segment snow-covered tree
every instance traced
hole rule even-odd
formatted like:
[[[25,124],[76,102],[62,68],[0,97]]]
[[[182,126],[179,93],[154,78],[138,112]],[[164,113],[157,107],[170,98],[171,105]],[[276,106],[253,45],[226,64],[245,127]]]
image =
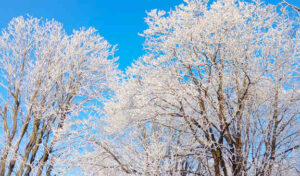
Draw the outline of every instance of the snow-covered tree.
[[[156,10],[149,12],[146,21],[149,27],[143,34],[146,40],[144,45],[147,54],[140,58],[127,70],[122,83],[116,91],[114,101],[105,104],[108,138],[95,139],[94,152],[89,159],[95,175],[183,175],[206,175],[225,176],[258,175],[262,176],[279,175],[296,175],[299,170],[299,149],[300,143],[299,120],[299,53],[300,49],[299,14],[285,6],[269,5],[259,1],[220,0],[210,3],[199,0],[186,0],[185,3],[168,12]]]
[[[65,160],[68,152],[79,150],[80,143],[84,143],[84,139],[80,138],[80,133],[84,134],[80,125],[84,125],[89,116],[93,116],[93,112],[102,107],[98,104],[111,94],[110,85],[117,75],[115,60],[113,56],[113,49],[93,28],[76,30],[70,36],[65,32],[61,24],[53,20],[45,20],[29,17],[17,17],[10,22],[7,28],[2,31],[0,38],[0,154],[0,176],[19,175],[50,175],[53,170],[64,167],[64,163],[60,162]]]

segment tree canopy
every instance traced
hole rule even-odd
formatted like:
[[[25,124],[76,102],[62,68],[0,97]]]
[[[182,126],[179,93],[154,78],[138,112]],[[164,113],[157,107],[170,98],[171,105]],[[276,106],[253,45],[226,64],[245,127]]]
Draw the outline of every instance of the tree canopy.
[[[168,12],[154,9],[144,18],[149,27],[141,34],[145,39],[144,47],[145,53],[123,72],[118,70],[114,56],[114,49],[92,28],[79,30],[68,36],[64,31],[61,24],[55,21],[43,21],[30,17],[19,17],[12,20],[0,37],[0,109],[0,146],[1,162],[0,176],[9,175],[122,175],[223,176],[255,176],[296,175],[300,173],[299,158],[300,141],[299,120],[300,93],[299,88],[299,53],[300,49],[299,14],[297,7],[285,2],[273,5],[258,1],[222,0],[215,1],[188,0]]]

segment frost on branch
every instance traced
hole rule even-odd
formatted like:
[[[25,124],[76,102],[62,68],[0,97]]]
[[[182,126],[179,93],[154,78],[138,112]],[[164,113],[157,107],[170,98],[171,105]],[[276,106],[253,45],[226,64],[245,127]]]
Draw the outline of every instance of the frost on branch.
[[[118,171],[118,175],[210,175],[222,176],[261,175],[265,176],[276,175],[296,175],[299,170],[299,109],[299,17],[297,13],[292,15],[285,9],[279,9],[275,6],[256,1],[248,2],[228,0],[221,0],[208,4],[204,1],[192,0],[187,0],[185,4],[180,5],[170,12],[154,10],[148,13],[146,20],[149,27],[142,35],[146,38],[144,46],[147,53],[128,68],[124,79],[120,87],[116,91],[116,100],[105,104],[108,127],[106,129],[110,136],[105,142],[106,149],[102,146],[104,141],[97,146],[111,158],[105,157],[105,163],[101,162],[101,155],[97,161],[101,169],[97,174],[114,173]]]
[[[105,175],[114,176],[125,175],[222,176],[254,176],[299,175],[299,137],[299,92],[299,14],[283,3],[276,6],[257,1],[221,0],[209,3],[198,0],[187,0],[170,12],[151,10],[145,20],[149,27],[142,35],[145,39],[144,47],[146,54],[129,67],[120,83],[111,46],[92,29],[74,31],[72,35],[67,35],[60,24],[54,21],[43,22],[35,18],[15,18],[1,34],[0,41],[0,175]]]
[[[10,22],[7,28],[3,30],[0,39],[0,155],[0,175],[51,175],[52,171],[64,167],[65,163],[59,162],[71,152],[79,149],[80,144],[84,142],[80,133],[84,134],[84,126],[86,119],[101,107],[100,102],[109,97],[111,93],[110,86],[116,76],[116,64],[112,56],[113,50],[109,44],[92,28],[75,31],[71,35],[67,35],[61,24],[53,20],[42,21],[36,18],[28,17],[17,17]]]

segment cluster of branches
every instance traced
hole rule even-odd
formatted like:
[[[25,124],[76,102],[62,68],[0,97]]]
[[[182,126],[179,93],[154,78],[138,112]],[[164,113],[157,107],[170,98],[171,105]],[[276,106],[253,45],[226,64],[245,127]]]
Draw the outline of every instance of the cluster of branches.
[[[108,84],[115,77],[116,67],[113,59],[108,59],[111,55],[110,45],[91,28],[86,30],[82,29],[78,31],[74,31],[72,35],[67,35],[63,29],[61,24],[55,21],[49,21],[43,22],[38,19],[30,17],[25,18],[20,17],[12,19],[7,28],[3,30],[0,40],[0,99],[0,117],[0,176],[8,175],[50,175],[55,164],[62,151],[70,151],[76,143],[74,137],[71,144],[64,142],[69,134],[69,126],[75,124],[79,114],[90,112],[94,109],[89,102],[95,102],[99,101],[110,92]]]
[[[138,175],[207,176],[211,175],[220,176],[252,176],[299,175],[300,150],[299,111],[300,102],[299,79],[299,57],[300,45],[299,16],[297,7],[285,2],[275,5],[270,5],[257,1],[245,2],[237,0],[220,0],[213,3],[199,0],[188,0],[169,12],[152,10],[146,19],[149,28],[144,31],[146,54],[134,62],[123,75],[117,70],[112,47],[92,29],[76,31],[71,35],[67,35],[60,24],[54,21],[41,22],[34,18],[15,18],[3,32],[0,38],[0,93],[1,97],[0,122],[0,176],[9,175],[124,175]]]
[[[110,125],[106,130],[111,133],[113,140],[106,140],[99,148],[112,153],[111,162],[103,163],[103,172],[115,173],[116,167],[120,170],[116,175],[180,175],[206,175],[225,176],[234,175],[238,176],[245,175],[269,176],[274,175],[297,175],[299,171],[299,87],[298,83],[299,73],[299,19],[298,12],[292,11],[285,7],[265,4],[260,2],[247,2],[224,0],[210,4],[202,1],[186,1],[186,4],[178,6],[167,14],[163,11],[152,10],[146,19],[149,27],[142,35],[146,38],[145,47],[147,54],[139,59],[126,71],[125,78],[120,87],[116,92],[116,101],[106,103],[107,120]]]

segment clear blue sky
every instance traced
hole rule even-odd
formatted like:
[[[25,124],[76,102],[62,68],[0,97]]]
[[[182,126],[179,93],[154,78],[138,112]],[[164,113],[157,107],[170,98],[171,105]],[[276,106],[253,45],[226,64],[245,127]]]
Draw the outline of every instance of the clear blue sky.
[[[74,29],[78,29],[83,26],[86,27],[95,27],[106,40],[113,45],[118,44],[118,50],[120,50],[115,54],[120,57],[119,64],[122,69],[130,65],[134,59],[136,59],[143,54],[142,46],[144,39],[137,34],[142,33],[147,27],[144,21],[146,14],[145,12],[155,8],[159,9],[168,10],[178,4],[182,3],[182,0],[0,0],[0,28],[5,27],[12,18],[15,17],[28,14],[34,17],[41,17],[51,19],[53,18],[63,24],[67,32],[70,33]],[[298,6],[300,5],[300,0],[288,0],[286,1]],[[268,2],[275,4],[281,1],[279,0],[268,0]]]

